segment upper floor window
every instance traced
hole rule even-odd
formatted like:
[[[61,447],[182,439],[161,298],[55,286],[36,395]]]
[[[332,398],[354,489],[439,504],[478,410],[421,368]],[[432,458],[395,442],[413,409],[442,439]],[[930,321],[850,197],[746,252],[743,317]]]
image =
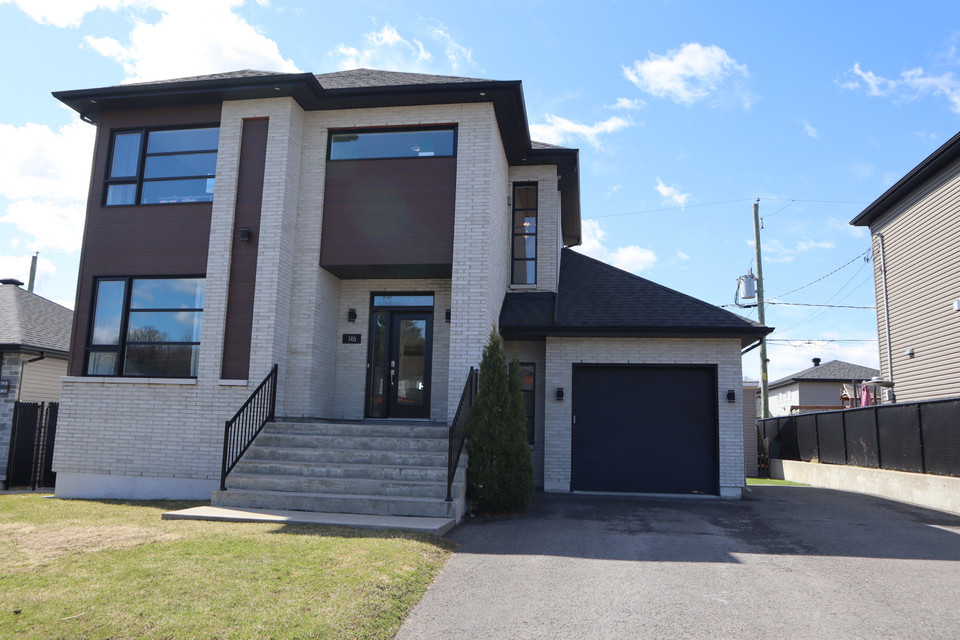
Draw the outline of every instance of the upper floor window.
[[[101,278],[96,281],[94,307],[87,348],[86,374],[100,376],[190,377],[196,377],[203,306],[204,278]]]
[[[191,202],[210,202],[213,198],[219,131],[218,127],[182,129],[118,131],[114,133],[107,173],[105,205],[123,205]]]
[[[512,227],[512,284],[536,284],[537,210],[537,199],[538,195],[536,183],[515,183],[513,191]]]
[[[451,127],[435,129],[396,129],[358,132],[354,131],[331,132],[330,137],[328,159],[333,160],[345,160],[383,158],[406,158],[419,157],[454,156],[456,147],[456,130]]]

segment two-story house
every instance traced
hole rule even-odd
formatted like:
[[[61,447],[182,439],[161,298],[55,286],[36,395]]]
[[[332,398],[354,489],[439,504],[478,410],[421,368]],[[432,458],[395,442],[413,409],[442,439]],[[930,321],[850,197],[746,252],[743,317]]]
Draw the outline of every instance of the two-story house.
[[[851,225],[869,227],[873,256],[881,376],[885,381],[894,383],[893,387],[884,389],[885,401],[913,402],[960,395],[960,360],[956,351],[960,340],[960,136],[959,132],[900,179],[852,220]]]
[[[741,350],[767,332],[768,328],[569,250],[581,242],[578,151],[530,141],[521,83],[360,69],[319,75],[242,72],[54,94],[98,128],[79,278],[69,376],[65,378],[55,459],[58,495],[68,497],[206,497],[218,487],[224,423],[277,363],[277,414],[287,421],[264,430],[215,502],[306,509],[429,515],[425,501],[443,501],[437,478],[447,456],[446,431],[493,327],[505,337],[507,354],[523,363],[528,433],[539,486],[546,490],[739,495],[743,482]]]

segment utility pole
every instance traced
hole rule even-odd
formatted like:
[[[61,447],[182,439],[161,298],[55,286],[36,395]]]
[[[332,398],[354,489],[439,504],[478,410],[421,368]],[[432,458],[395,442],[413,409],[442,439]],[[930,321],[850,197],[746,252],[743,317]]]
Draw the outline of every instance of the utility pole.
[[[759,197],[753,205],[753,213],[755,237],[755,255],[757,270],[757,296],[758,320],[761,325],[765,325],[764,296],[760,233]],[[760,344],[761,376],[760,386],[762,418],[770,418],[769,406],[768,377],[766,337],[762,336]]]

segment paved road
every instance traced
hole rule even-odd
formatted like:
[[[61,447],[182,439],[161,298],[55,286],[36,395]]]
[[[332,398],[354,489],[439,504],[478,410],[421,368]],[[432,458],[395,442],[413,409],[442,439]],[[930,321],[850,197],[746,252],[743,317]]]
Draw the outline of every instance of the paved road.
[[[460,544],[456,553],[397,635],[398,640],[421,638],[572,638],[960,638],[960,517],[862,495],[805,487],[755,487],[744,501],[554,495],[539,494],[526,516],[470,519],[447,536]]]

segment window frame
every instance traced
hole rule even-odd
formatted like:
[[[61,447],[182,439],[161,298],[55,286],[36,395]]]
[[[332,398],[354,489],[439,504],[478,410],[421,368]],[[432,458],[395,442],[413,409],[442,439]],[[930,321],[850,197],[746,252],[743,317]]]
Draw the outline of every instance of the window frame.
[[[93,277],[92,302],[89,315],[83,361],[82,376],[87,377],[196,379],[198,375],[185,375],[129,374],[125,372],[127,350],[130,345],[159,344],[174,346],[188,346],[199,348],[202,340],[140,343],[128,341],[128,334],[131,310],[137,313],[159,313],[184,312],[201,314],[200,327],[202,331],[204,307],[180,308],[168,308],[164,307],[131,309],[133,295],[134,283],[139,280],[203,280],[205,304],[206,275],[200,274],[188,274],[186,275],[150,275]],[[119,333],[116,344],[93,344],[101,282],[124,282],[124,287],[120,314]],[[89,369],[91,356],[96,353],[116,353],[117,358],[113,373],[91,373]]]
[[[510,282],[512,286],[531,286],[537,284],[537,263],[539,251],[538,245],[539,217],[539,184],[535,182],[513,182],[511,193],[510,245],[511,251]],[[536,222],[535,232],[531,233],[516,232],[516,218],[518,211],[533,211]],[[534,208],[518,208],[517,188],[528,188],[532,186],[535,197]],[[532,238],[534,245],[534,258],[523,257],[519,259],[516,255],[516,242],[522,238]],[[516,270],[518,262],[533,263],[533,281],[516,281]]]
[[[213,175],[188,175],[153,178],[145,177],[146,165],[148,157],[174,156],[191,154],[213,154],[215,159],[219,154],[219,131],[221,127],[219,122],[198,124],[145,127],[118,128],[110,131],[109,145],[106,163],[104,167],[104,175],[101,205],[107,207],[172,205],[193,204],[203,204],[212,202],[212,197],[208,200],[199,200],[142,203],[144,183],[149,183],[180,180],[203,179],[216,180],[216,170]],[[174,152],[148,153],[149,137],[151,133],[171,131],[184,131],[214,128],[218,130],[218,143],[215,149],[202,149]],[[116,141],[119,135],[139,133],[140,138],[134,175],[111,177],[114,159],[117,149]],[[133,185],[135,189],[133,203],[108,203],[108,197],[110,186]]]
[[[536,371],[537,367],[535,362],[518,362],[521,369],[520,373],[521,377],[520,383],[521,391],[524,402],[527,436],[527,444],[533,449],[536,445],[536,412],[537,390],[537,375]],[[529,368],[532,374],[532,383],[529,389],[524,387],[523,376],[523,368]],[[526,415],[528,393],[531,401],[529,404],[530,410],[530,414]]]
[[[458,124],[441,124],[432,125],[420,125],[360,128],[328,128],[327,137],[326,162],[343,162],[394,159],[419,160],[426,158],[456,158],[458,154]],[[340,134],[355,134],[360,135],[367,134],[413,132],[419,132],[437,131],[452,131],[452,152],[447,155],[415,156],[375,156],[359,158],[332,158],[333,136]]]

